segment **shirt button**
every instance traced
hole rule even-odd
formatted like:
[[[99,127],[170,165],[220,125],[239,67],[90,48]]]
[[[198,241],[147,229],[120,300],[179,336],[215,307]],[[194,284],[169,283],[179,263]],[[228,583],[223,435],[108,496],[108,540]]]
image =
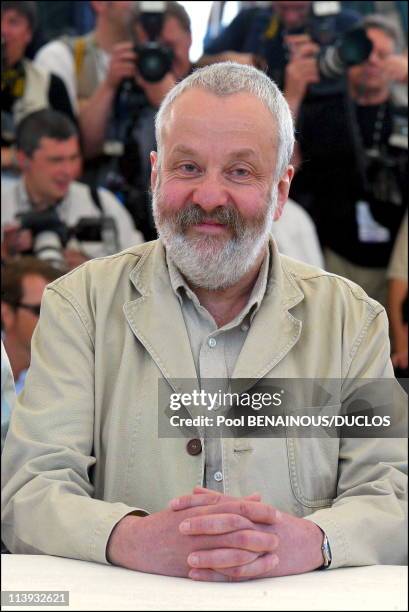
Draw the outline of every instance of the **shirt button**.
[[[244,323],[241,325],[241,329],[243,332],[247,332],[249,329],[249,325],[246,323]]]
[[[200,439],[192,439],[187,443],[186,448],[189,455],[195,456],[201,453],[202,451],[202,445]]]
[[[211,337],[208,341],[208,345],[210,348],[214,348],[217,344],[217,342],[215,338]]]
[[[218,471],[214,474],[214,480],[218,482],[221,482],[223,480],[223,476],[222,472]]]

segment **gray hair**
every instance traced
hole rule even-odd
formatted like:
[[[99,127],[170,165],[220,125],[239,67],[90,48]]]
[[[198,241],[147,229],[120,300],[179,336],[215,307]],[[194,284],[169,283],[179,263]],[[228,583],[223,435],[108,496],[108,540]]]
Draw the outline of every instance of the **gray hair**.
[[[223,62],[204,67],[196,70],[172,88],[163,100],[155,119],[155,126],[159,167],[161,163],[162,137],[164,125],[173,104],[178,97],[186,91],[193,88],[201,88],[218,96],[226,96],[241,92],[251,93],[260,100],[272,114],[277,128],[278,143],[277,148],[277,158],[275,178],[281,177],[289,163],[293,152],[294,142],[294,127],[291,112],[284,97],[275,83],[264,73],[253,67],[231,62]]]
[[[388,37],[392,39],[396,47],[399,42],[399,30],[394,20],[390,17],[380,14],[368,14],[362,21],[362,25],[365,30],[372,29],[378,29],[384,32]]]

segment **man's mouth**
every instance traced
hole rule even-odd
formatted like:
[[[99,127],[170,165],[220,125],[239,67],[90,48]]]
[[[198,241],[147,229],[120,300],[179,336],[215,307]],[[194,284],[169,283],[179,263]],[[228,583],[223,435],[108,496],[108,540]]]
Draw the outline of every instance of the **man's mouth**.
[[[225,224],[221,223],[217,221],[209,220],[205,220],[197,224],[192,225],[191,227],[200,232],[216,234],[224,232],[229,227]]]
[[[59,190],[63,190],[67,189],[70,183],[69,181],[55,181],[55,184]]]

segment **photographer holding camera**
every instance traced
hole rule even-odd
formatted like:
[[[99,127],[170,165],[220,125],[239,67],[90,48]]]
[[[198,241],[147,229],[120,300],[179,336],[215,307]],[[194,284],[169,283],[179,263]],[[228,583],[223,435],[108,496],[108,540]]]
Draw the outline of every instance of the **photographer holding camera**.
[[[355,44],[349,44],[347,52],[354,62],[346,63],[344,85],[339,91],[318,90],[322,85],[322,68],[317,57],[307,51],[304,57],[301,49],[287,66],[285,94],[296,118],[300,153],[303,163],[293,182],[291,196],[306,208],[315,220],[321,241],[325,248],[326,269],[357,282],[372,297],[385,304],[386,298],[386,270],[395,238],[405,211],[407,159],[407,112],[394,104],[391,93],[392,82],[407,80],[407,57],[396,53],[397,30],[384,16],[370,15],[363,20],[362,27],[367,40],[356,38]],[[314,95],[310,88],[316,88]]]
[[[217,38],[209,43],[205,48],[205,52],[198,64],[202,66],[216,62],[229,61],[252,65],[266,69],[269,75],[282,90],[285,86],[285,68],[295,48],[307,45],[310,50],[316,50],[320,46],[328,45],[334,42],[337,36],[348,30],[360,20],[360,16],[353,11],[341,9],[338,2],[272,1],[270,7],[258,7],[242,10]]]
[[[71,269],[93,257],[107,255],[143,242],[141,234],[135,230],[132,220],[127,212],[111,193],[105,190],[92,190],[87,186],[75,181],[81,170],[81,156],[77,129],[69,119],[56,111],[46,109],[31,114],[19,124],[17,134],[17,155],[22,174],[19,180],[13,183],[2,184],[2,258],[7,259],[19,253],[32,253],[42,259],[46,259],[62,269]]]
[[[120,195],[138,227],[148,240],[156,236],[148,195],[150,170],[149,152],[156,147],[154,135],[154,115],[163,98],[176,82],[188,74],[192,68],[189,58],[189,49],[191,44],[190,21],[185,9],[176,2],[155,2],[153,15],[151,5],[145,12],[143,2],[92,2],[96,17],[96,29],[85,37],[55,41],[45,46],[36,56],[36,63],[65,71],[68,89],[78,101],[80,126],[87,163],[84,180],[90,184],[103,185]],[[157,56],[146,56],[147,46],[157,46]]]
[[[57,76],[36,66],[24,56],[31,41],[36,28],[37,18],[36,3],[29,1],[4,1],[1,7],[1,48],[2,55],[1,62],[2,124],[1,163],[2,171],[17,171],[17,162],[15,154],[15,132],[17,123],[26,115],[42,108],[51,107],[74,118],[69,98],[63,81]]]

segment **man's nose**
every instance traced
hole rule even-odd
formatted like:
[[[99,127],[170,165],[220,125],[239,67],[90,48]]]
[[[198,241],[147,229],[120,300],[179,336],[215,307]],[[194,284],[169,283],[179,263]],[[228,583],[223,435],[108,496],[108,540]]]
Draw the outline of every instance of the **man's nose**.
[[[67,160],[61,163],[60,170],[61,174],[68,178],[68,177],[72,177],[74,175],[76,166],[76,162],[74,162],[71,160]]]
[[[205,211],[210,211],[219,206],[225,206],[229,200],[229,196],[224,185],[222,183],[222,179],[215,175],[205,174],[195,188],[192,195],[192,202],[200,206]]]
[[[378,65],[380,61],[380,58],[377,50],[373,48],[367,60],[369,64],[374,65]]]

